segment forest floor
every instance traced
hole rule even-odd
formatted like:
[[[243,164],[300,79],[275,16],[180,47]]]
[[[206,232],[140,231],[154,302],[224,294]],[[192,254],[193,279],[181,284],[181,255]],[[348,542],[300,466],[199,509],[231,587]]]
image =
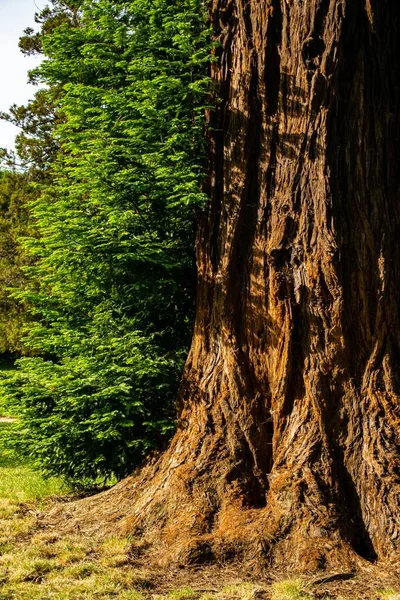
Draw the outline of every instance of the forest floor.
[[[357,574],[326,574],[310,577],[298,577],[272,572],[261,577],[253,575],[250,565],[245,571],[243,566],[205,567],[163,570],[141,563],[135,555],[135,539],[85,537],[79,534],[66,536],[41,528],[38,516],[47,506],[66,501],[72,496],[58,479],[45,480],[28,466],[21,464],[13,453],[4,448],[2,441],[7,429],[13,425],[5,420],[0,423],[0,600],[80,600],[87,599],[158,600],[400,600],[400,588],[393,584],[389,573],[375,569]]]

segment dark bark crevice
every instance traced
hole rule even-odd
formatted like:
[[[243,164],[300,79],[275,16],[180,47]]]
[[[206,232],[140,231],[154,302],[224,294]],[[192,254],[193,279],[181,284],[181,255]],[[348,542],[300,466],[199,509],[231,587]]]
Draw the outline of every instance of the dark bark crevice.
[[[272,117],[278,110],[280,90],[280,79],[281,75],[280,66],[280,47],[282,39],[282,28],[283,22],[281,5],[279,0],[272,0],[269,7],[270,17],[268,20],[266,36],[267,42],[266,44],[264,68],[265,78],[266,114]]]

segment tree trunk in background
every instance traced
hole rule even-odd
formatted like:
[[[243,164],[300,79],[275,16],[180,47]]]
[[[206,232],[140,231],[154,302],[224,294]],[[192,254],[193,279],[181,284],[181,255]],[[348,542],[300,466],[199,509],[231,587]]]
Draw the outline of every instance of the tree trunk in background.
[[[220,43],[212,77],[219,83],[221,101],[209,120],[211,158],[210,207],[198,240],[199,293],[194,338],[182,385],[179,429],[169,449],[159,460],[106,493],[68,507],[71,519],[95,527],[104,518],[111,530],[142,532],[148,542],[158,542],[163,559],[183,562],[244,556],[279,565],[313,568],[354,564],[355,557],[391,559],[400,551],[400,402],[400,113],[400,3],[393,0],[212,0],[211,15]]]

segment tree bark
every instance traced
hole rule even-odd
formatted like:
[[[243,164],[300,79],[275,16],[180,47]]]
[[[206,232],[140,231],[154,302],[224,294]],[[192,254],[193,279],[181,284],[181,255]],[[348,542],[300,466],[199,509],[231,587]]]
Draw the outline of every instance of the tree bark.
[[[211,0],[211,20],[220,43],[212,73],[219,90],[218,108],[207,117],[210,148],[210,203],[198,240],[198,300],[194,337],[183,380],[178,431],[168,451],[155,462],[106,493],[67,508],[72,521],[88,528],[105,519],[110,529],[142,532],[147,542],[157,541],[164,560],[183,562],[244,556],[275,564],[307,568],[354,564],[357,555],[368,560],[395,559],[400,543],[400,443],[399,439],[400,357],[400,169],[397,163],[400,151],[400,4],[395,0]]]

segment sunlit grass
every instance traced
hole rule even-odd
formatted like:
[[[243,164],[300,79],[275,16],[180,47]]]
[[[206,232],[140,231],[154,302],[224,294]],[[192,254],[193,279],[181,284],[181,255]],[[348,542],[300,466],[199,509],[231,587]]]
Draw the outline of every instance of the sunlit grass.
[[[198,597],[198,592],[196,595],[196,593],[192,588],[188,587],[183,587],[185,588],[179,588],[175,590],[172,590],[166,597],[172,600],[190,600]]]
[[[379,600],[400,600],[400,593],[398,593],[392,589],[382,589],[384,590],[379,590],[378,595]]]
[[[16,456],[12,450],[5,448],[4,442],[4,438],[7,432],[12,430],[12,424],[8,423],[0,423],[0,498],[13,500],[19,502],[28,502],[41,499],[50,496],[64,494],[68,491],[66,487],[58,478],[52,478],[46,479],[38,472],[29,467],[29,465],[22,464],[20,459]]]
[[[66,492],[66,488],[57,478],[45,479],[38,473],[32,470],[28,467],[21,466],[15,467],[0,467],[0,497],[14,500],[20,502],[25,502],[40,499],[47,496],[58,495]]]
[[[47,480],[26,465],[22,465],[16,455],[1,443],[8,424],[0,423],[0,600],[73,600],[117,598],[121,600],[144,600],[143,591],[152,587],[151,577],[144,569],[138,570],[130,561],[131,542],[126,539],[112,538],[102,539],[80,536],[59,536],[53,532],[41,532],[37,530],[37,513],[50,496],[58,495],[67,491],[61,482],[55,478]]]
[[[291,579],[282,581],[275,583],[272,587],[272,591],[271,600],[307,600],[312,598],[312,594],[308,586],[302,579],[298,578],[296,579]]]
[[[123,600],[143,600],[143,591],[152,587],[151,576],[143,569],[137,569],[130,561],[129,555],[131,546],[129,539],[110,538],[105,540],[80,536],[58,536],[52,532],[35,532],[33,519],[20,513],[19,505],[9,500],[3,500],[3,510],[0,514],[0,539],[3,538],[4,544],[0,551],[0,599],[5,598],[12,600],[34,600],[38,599],[75,600],[94,598],[119,598]],[[177,594],[176,598],[188,597]]]

